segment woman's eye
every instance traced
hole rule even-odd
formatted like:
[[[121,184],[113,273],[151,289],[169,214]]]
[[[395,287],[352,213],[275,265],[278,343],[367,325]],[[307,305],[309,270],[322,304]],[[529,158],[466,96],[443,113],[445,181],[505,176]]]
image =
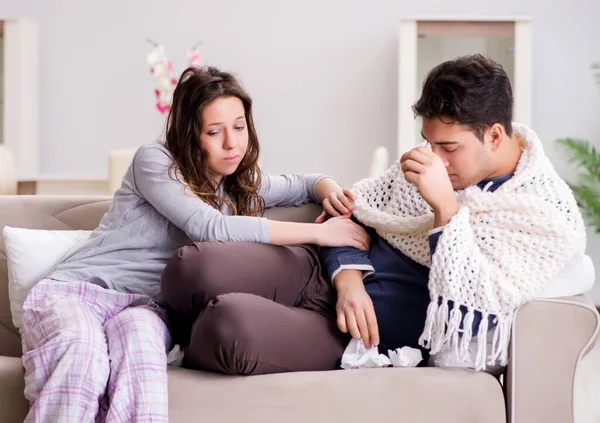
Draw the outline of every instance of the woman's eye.
[[[245,128],[245,126],[240,126],[233,128],[238,131],[243,131]]]
[[[210,131],[212,132],[208,132],[207,135],[212,136],[210,137],[218,135],[220,133],[217,131]]]
[[[445,148],[444,150],[449,153],[455,152],[457,149],[458,148],[450,149]]]

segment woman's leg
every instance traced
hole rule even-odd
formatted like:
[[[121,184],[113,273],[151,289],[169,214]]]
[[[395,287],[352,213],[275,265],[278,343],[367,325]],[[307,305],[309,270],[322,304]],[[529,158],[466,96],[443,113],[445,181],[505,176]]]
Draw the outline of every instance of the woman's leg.
[[[349,338],[338,330],[334,318],[324,313],[297,307],[289,307],[252,294],[232,293],[219,296],[208,305],[194,324],[190,343],[186,352],[185,367],[236,375],[253,375],[284,372],[330,370],[339,368],[340,360]],[[322,301],[309,301],[311,308]]]
[[[111,373],[107,391],[109,406],[106,423],[139,423],[143,422],[154,423],[168,423],[168,407],[167,362],[166,353],[171,343],[163,312],[155,306],[134,306],[125,309],[107,321],[104,326],[108,342]]]
[[[99,411],[99,402],[104,395],[109,375],[109,361],[106,341],[101,318],[87,300],[87,289],[82,283],[70,284],[48,281],[42,281],[31,290],[24,305],[24,348],[23,363],[25,370],[25,395],[32,405],[26,421],[37,422],[78,422],[83,423],[94,422]]]
[[[196,243],[181,248],[172,258],[164,270],[161,279],[161,293],[167,309],[173,332],[174,342],[184,347],[188,344],[192,325],[208,303],[219,295],[233,292],[254,294],[288,306],[297,306],[304,301],[307,294],[307,286],[312,286],[312,290],[329,291],[328,283],[323,279],[317,255],[313,248],[308,246],[284,247],[253,243],[231,242],[227,243]]]

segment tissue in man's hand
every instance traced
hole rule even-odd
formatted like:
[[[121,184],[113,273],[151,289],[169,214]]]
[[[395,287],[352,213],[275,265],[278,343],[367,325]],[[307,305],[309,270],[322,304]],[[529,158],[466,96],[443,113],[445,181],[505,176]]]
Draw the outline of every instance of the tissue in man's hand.
[[[422,355],[420,350],[408,347],[399,348],[394,351],[388,350],[389,357],[383,354],[379,354],[377,347],[373,347],[367,350],[364,345],[362,339],[358,340],[352,339],[343,354],[341,366],[344,369],[375,368],[386,367],[392,365],[395,367],[414,367],[422,361]]]
[[[423,359],[421,350],[404,346],[406,347],[399,348],[394,351],[388,349],[388,354],[392,364],[395,367],[416,367]]]
[[[378,353],[377,347],[372,347],[371,349],[367,349],[363,343],[362,339],[358,340],[352,339],[344,352],[342,359],[341,367],[345,369],[374,368],[386,367],[392,364],[387,356]]]
[[[362,340],[363,339],[358,340],[352,339],[343,354],[341,362],[341,367],[345,369],[372,368],[385,367],[391,365],[391,361],[387,356],[378,353],[377,347],[373,347],[370,349],[366,349]]]

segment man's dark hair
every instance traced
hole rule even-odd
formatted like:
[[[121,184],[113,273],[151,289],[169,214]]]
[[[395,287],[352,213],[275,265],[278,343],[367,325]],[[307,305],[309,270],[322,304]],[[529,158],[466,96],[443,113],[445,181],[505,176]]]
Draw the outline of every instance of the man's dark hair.
[[[512,135],[512,123],[513,95],[509,78],[501,65],[479,54],[460,57],[443,63],[437,66],[430,71],[424,83],[421,97],[413,107],[416,116],[430,119],[437,118],[449,123],[458,123],[469,127],[483,142],[483,135],[488,128],[494,124],[499,123],[503,125],[507,134]]]

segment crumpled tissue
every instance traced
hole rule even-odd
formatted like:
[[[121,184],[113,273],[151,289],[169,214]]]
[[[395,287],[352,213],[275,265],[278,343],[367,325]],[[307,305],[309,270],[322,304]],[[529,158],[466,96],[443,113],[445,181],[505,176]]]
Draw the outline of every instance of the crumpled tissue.
[[[167,365],[175,367],[181,367],[182,365],[184,354],[179,345],[174,345],[174,347],[169,352],[167,356]]]
[[[423,359],[421,350],[409,347],[404,347],[393,350],[388,350],[388,356],[379,353],[377,346],[367,349],[364,344],[362,339],[357,340],[352,339],[342,355],[341,366],[344,369],[379,368],[391,366],[398,367],[416,367]]]

